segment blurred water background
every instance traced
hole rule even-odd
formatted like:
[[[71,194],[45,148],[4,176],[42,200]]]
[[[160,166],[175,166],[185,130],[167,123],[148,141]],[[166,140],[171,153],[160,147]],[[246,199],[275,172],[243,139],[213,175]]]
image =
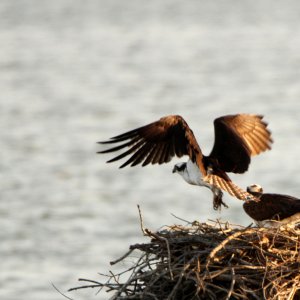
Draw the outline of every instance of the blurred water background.
[[[1,184],[0,219],[0,298],[8,300],[26,299],[37,300],[64,299],[52,287],[51,282],[73,299],[107,299],[108,295],[92,290],[67,293],[67,289],[81,284],[76,281],[79,277],[102,280],[98,272],[106,273],[126,266],[110,267],[109,262],[123,255],[131,244],[145,241],[140,231],[137,204],[141,204],[145,226],[155,230],[166,224],[182,223],[171,214],[190,221],[197,220],[219,219],[247,226],[251,221],[242,210],[241,202],[226,195],[225,200],[230,208],[217,212],[212,209],[211,192],[205,189],[188,185],[178,176],[171,173],[173,162],[163,166],[138,167],[119,170],[117,164],[106,164],[107,156],[94,154],[102,148],[96,142],[157,119],[167,114],[182,114],[192,128],[204,153],[209,153],[213,143],[213,119],[221,115],[242,112],[264,114],[273,133],[274,143],[272,151],[254,158],[248,173],[230,177],[243,188],[254,182],[261,184],[267,192],[285,193],[300,197],[299,152],[300,100],[300,1],[210,1],[82,0],[1,0],[0,5],[0,108],[1,142],[0,180]]]

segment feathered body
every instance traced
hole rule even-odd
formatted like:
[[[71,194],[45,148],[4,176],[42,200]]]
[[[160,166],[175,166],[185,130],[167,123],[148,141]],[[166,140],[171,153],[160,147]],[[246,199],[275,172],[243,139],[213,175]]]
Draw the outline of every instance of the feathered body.
[[[287,195],[271,193],[263,193],[263,189],[259,185],[255,184],[247,187],[247,191],[255,196],[260,201],[248,201],[243,204],[244,211],[260,226],[264,226],[266,225],[270,226],[275,227],[285,224],[291,224],[296,222],[300,222],[300,199]]]

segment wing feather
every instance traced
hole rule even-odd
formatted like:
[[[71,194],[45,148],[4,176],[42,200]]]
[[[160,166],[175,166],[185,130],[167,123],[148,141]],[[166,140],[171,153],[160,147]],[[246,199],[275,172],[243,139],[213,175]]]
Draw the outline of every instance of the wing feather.
[[[102,151],[97,152],[99,153],[107,153],[117,151],[129,146],[135,143],[135,141],[133,140],[130,141],[115,147]]]
[[[226,172],[243,173],[248,169],[251,159],[251,157],[267,150],[271,149],[272,140],[271,133],[267,127],[267,123],[263,121],[263,116],[250,114],[237,114],[235,115],[229,115],[220,117],[214,120],[215,138],[214,145],[209,157],[218,161],[220,168]]]
[[[143,142],[144,141],[140,141],[140,142],[133,145],[130,149],[125,152],[121,154],[116,157],[113,158],[106,162],[109,162],[107,163],[113,162],[117,160],[121,159],[126,156],[130,154],[134,151],[135,151],[140,147],[142,146]]]
[[[167,142],[165,146],[164,155],[162,161],[161,159],[161,163],[165,162],[169,162],[171,160],[170,149],[171,143],[169,142]]]
[[[142,165],[143,166],[145,166],[151,163],[154,155],[156,151],[156,149],[155,145],[151,145],[151,147],[149,151],[148,155],[144,161]]]
[[[129,161],[133,161],[132,162],[131,166],[134,166],[140,163],[144,160],[148,153],[148,152],[152,145],[148,144],[144,144],[137,152],[135,152],[134,156],[133,154]]]
[[[168,149],[168,144],[166,143],[164,143],[162,149],[159,161],[158,163],[161,164],[165,162],[167,162],[166,156],[166,152]]]
[[[202,153],[192,131],[184,119],[178,115],[168,115],[170,116],[163,117],[157,121],[141,127],[137,128],[116,136],[107,141],[99,142],[102,144],[111,144],[113,143],[126,142],[122,144],[97,153],[107,153],[117,151],[127,147],[131,147],[128,150],[117,156],[109,160],[108,162],[113,162],[130,155],[132,156],[120,167],[125,167],[131,163],[131,166],[137,165],[141,163],[144,166],[150,163],[155,164],[160,164],[169,162],[174,156],[180,157],[187,154],[193,162],[196,162],[201,171],[205,176],[206,172],[202,160]]]
[[[163,144],[159,143],[161,144],[157,145],[155,153],[153,157],[152,163],[155,164],[159,162],[161,155]]]
[[[128,155],[128,154],[137,153],[141,146],[142,147],[144,145],[144,141],[140,141],[127,151],[124,153],[108,161],[108,163],[113,162],[122,158]],[[132,155],[127,161],[120,166],[120,168],[123,168],[133,162],[136,157],[137,156]]]

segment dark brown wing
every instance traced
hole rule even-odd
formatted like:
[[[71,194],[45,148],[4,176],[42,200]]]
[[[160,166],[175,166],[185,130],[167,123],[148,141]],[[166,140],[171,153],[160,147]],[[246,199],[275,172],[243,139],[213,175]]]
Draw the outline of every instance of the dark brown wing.
[[[230,115],[217,118],[214,122],[215,134],[215,138],[214,145],[209,157],[218,161],[220,168],[226,172],[243,173],[247,170],[250,163],[251,157],[269,149],[271,149],[271,145],[272,141],[270,132],[267,128],[267,124],[262,120],[264,116],[248,114],[238,114],[236,115]]]
[[[293,215],[300,212],[300,200],[296,198],[287,195],[273,194],[263,194],[261,197],[259,202],[250,201],[243,204],[243,207],[246,213],[252,218],[257,221],[270,220],[276,220],[280,221]]]
[[[202,153],[192,131],[184,119],[178,115],[168,115],[170,116],[163,117],[157,121],[130,131],[112,138],[108,141],[99,143],[105,144],[118,143],[124,142],[123,143],[110,149],[98,152],[99,153],[107,153],[116,151],[125,148],[129,149],[107,162],[114,162],[127,156],[131,157],[119,167],[122,168],[128,165],[134,166],[142,163],[142,166],[146,166],[150,163],[155,164],[160,164],[169,162],[174,156],[180,157],[187,154],[193,162],[197,162],[198,166],[204,175],[205,171],[202,161]]]

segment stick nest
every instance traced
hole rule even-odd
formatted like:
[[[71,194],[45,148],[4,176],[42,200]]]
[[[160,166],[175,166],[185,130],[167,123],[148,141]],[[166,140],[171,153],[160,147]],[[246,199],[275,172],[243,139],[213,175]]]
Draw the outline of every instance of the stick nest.
[[[89,287],[105,287],[108,292],[113,292],[112,299],[144,299],[148,300],[175,299],[181,300],[188,299],[292,299],[300,299],[300,228],[272,228],[238,227],[216,221],[208,223],[199,223],[195,222],[186,226],[176,225],[166,227],[158,232],[143,229],[145,235],[149,236],[149,242],[130,245],[130,251],[112,264],[126,261],[133,251],[138,251],[138,257],[130,268],[118,274],[110,274],[105,283],[84,279],[79,279],[89,284],[70,290]]]

